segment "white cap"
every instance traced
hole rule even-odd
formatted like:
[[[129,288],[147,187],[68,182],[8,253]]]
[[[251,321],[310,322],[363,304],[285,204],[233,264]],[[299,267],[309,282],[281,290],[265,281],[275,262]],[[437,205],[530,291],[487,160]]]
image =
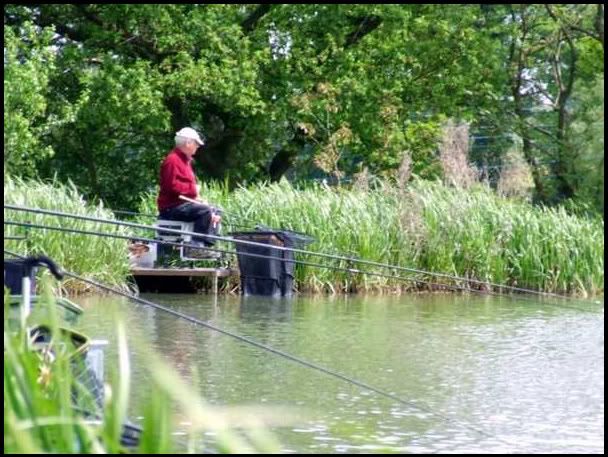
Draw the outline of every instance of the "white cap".
[[[176,133],[176,137],[178,137],[195,140],[198,144],[202,146],[204,143],[197,132],[193,129],[189,127],[185,127],[180,130]]]

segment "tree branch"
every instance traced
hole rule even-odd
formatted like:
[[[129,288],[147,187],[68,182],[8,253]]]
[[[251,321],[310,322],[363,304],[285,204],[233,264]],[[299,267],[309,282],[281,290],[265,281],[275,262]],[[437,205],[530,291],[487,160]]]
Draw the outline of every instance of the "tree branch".
[[[604,48],[604,5],[601,3],[597,5],[597,11],[595,20],[594,24],[597,34],[598,32],[599,39],[602,45],[602,48]]]
[[[270,12],[272,4],[261,4],[241,23],[241,27],[246,34],[247,34],[253,31],[262,18],[264,16]]]
[[[347,36],[344,45],[345,49],[354,45],[366,36],[375,30],[380,26],[382,22],[382,18],[376,15],[368,15],[357,19],[358,24],[356,25],[356,29]]]

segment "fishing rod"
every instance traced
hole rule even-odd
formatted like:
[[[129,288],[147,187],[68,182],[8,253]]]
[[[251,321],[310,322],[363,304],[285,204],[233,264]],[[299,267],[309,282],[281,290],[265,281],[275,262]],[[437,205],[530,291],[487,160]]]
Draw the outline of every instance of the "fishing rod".
[[[523,295],[515,296],[498,292],[483,290],[479,290],[461,286],[450,284],[439,283],[421,279],[352,268],[317,263],[301,260],[291,259],[282,261],[312,267],[321,268],[353,274],[358,274],[398,280],[420,284],[424,284],[431,287],[435,287],[464,292],[471,292],[489,296],[504,297],[515,300],[536,301],[534,298]],[[159,240],[143,237],[136,237],[125,235],[79,229],[50,226],[25,222],[9,221],[4,221],[4,225],[34,228],[56,231],[67,233],[73,233],[110,238],[141,241],[168,245],[178,247],[192,247],[189,244],[163,240]],[[273,256],[244,252],[239,252],[228,250],[215,248],[204,248],[214,252],[232,255],[240,255],[249,257],[276,260],[278,259]],[[585,312],[590,310],[561,303],[547,303],[548,305]],[[264,248],[273,248],[275,246],[264,244]]]
[[[116,214],[122,214],[132,216],[158,219],[160,215],[156,214],[152,214],[135,212],[131,211],[110,209],[110,211]],[[251,228],[251,226],[238,224],[233,223],[229,221],[226,221],[225,224],[232,227],[243,228]],[[223,213],[231,217],[232,217],[231,213]]]
[[[491,287],[546,297],[558,298],[563,300],[576,300],[570,297],[553,293],[494,283],[456,276],[447,274],[416,269],[356,258],[310,251],[293,247],[273,246],[274,249],[343,261],[388,269],[420,274],[476,284],[485,287]],[[120,221],[116,221],[68,213],[37,208],[31,208],[5,204],[3,208],[18,211],[50,215],[124,226],[149,230],[159,230],[154,226]],[[267,244],[221,236],[205,234],[204,236],[210,239],[232,242],[238,244],[268,248]],[[200,233],[166,228],[162,228],[163,232],[186,235],[200,236]],[[590,304],[594,301],[575,299],[580,302]]]
[[[360,259],[353,257],[347,257],[322,253],[295,248],[276,246],[272,247],[277,250],[296,252],[321,257],[345,261],[350,263],[354,262],[377,267],[414,273],[446,278],[456,281],[464,281],[473,284],[477,284],[486,287],[490,286],[502,289],[542,296],[559,298],[563,300],[574,300],[570,297],[552,293],[487,282],[440,273],[426,271]],[[48,210],[23,207],[19,207],[12,205],[5,205],[5,208],[29,212],[59,216],[110,224],[119,225],[150,230],[157,230],[156,227],[143,224],[138,224],[120,221],[115,221]],[[208,238],[227,241],[247,245],[268,248],[267,244],[259,243],[251,241],[235,239],[231,237],[225,237],[214,235],[204,235]],[[199,236],[199,233],[167,228],[163,228],[163,231],[170,233],[191,235],[192,236]],[[576,300],[582,302],[595,303],[591,301],[581,300]]]
[[[70,213],[34,208],[22,207],[4,204],[5,209],[55,216],[70,218],[88,221],[141,229],[158,231],[160,227],[150,225],[113,220],[98,218]],[[195,232],[168,228],[162,227],[161,231],[164,233],[180,235],[188,235],[198,237],[204,236],[209,239],[232,242],[236,244],[240,244],[268,248],[267,244],[221,236],[208,234],[203,234]],[[309,251],[293,248],[278,246],[273,246],[273,248],[278,250],[296,252],[331,257],[325,254],[320,254]]]
[[[201,206],[208,207],[213,209],[217,209],[220,213],[224,213],[224,210],[219,208],[214,207],[208,204],[208,202],[194,199],[181,195],[179,197],[180,199],[193,204]],[[260,230],[271,231],[287,231],[284,229],[276,229],[269,227],[264,226],[261,224],[256,223],[255,227],[256,229],[260,228]],[[290,232],[307,238],[312,239],[309,235],[299,232],[291,230],[287,230]],[[247,227],[245,226],[240,226],[233,224],[229,224],[238,227]]]
[[[108,209],[113,213],[116,214],[121,214],[135,216],[151,218],[158,218],[158,214],[151,214],[138,212],[123,210]]]
[[[236,216],[232,212],[228,212],[221,208],[215,207],[206,202],[194,199],[181,195],[180,194],[179,198],[187,202],[196,204],[209,206],[217,209],[221,213],[229,217],[230,218],[234,217],[236,220]],[[142,213],[124,210],[116,210],[110,209],[110,211],[116,214],[123,214],[133,216],[137,216],[151,218],[160,218],[159,214]],[[242,228],[250,228],[258,223],[244,217],[240,218],[254,225],[250,226],[241,225],[229,222],[229,221],[225,223],[231,226]]]
[[[490,291],[477,291],[477,290],[455,285],[437,283],[416,278],[406,277],[363,270],[316,263],[300,260],[292,259],[283,261],[313,267],[330,269],[347,273],[367,275],[413,282],[467,292],[476,292],[487,295],[502,296],[506,295]],[[119,239],[145,241],[179,247],[192,247],[189,244],[141,237],[137,237],[115,234],[110,233],[60,227],[48,226],[37,224],[12,221],[5,221],[4,225],[17,226],[71,233],[113,238]],[[207,247],[204,249],[225,254],[240,255],[257,258],[276,260],[278,259],[272,256],[245,252],[239,252]],[[262,245],[268,248],[275,248],[271,245]],[[523,299],[530,299],[527,297],[519,297]]]
[[[64,275],[89,284],[101,289],[124,297],[137,303],[145,305],[216,332],[223,334],[244,343],[286,359],[298,364],[317,371],[372,392],[401,404],[430,414],[446,422],[452,423],[467,429],[487,438],[496,439],[504,444],[513,445],[498,437],[464,422],[434,411],[428,407],[404,399],[394,394],[338,372],[322,366],[255,340],[217,326],[211,323],[172,309],[165,306],[142,298],[118,289],[103,284],[68,271],[63,270]],[[4,253],[20,259],[25,259],[25,257],[8,250],[4,249]]]
[[[179,199],[183,200],[183,201],[195,204],[209,207],[217,209],[221,213],[229,216],[233,218],[234,214],[230,212],[226,212],[224,209],[213,206],[208,203],[208,202],[190,198],[183,195],[179,195]],[[241,216],[241,218],[256,227],[259,225],[258,223],[253,221],[250,219]],[[249,228],[252,226],[246,226],[233,224],[229,224],[236,227],[245,227]],[[269,228],[269,230],[273,230],[277,231],[277,229]],[[306,235],[299,232],[296,232],[302,235]]]

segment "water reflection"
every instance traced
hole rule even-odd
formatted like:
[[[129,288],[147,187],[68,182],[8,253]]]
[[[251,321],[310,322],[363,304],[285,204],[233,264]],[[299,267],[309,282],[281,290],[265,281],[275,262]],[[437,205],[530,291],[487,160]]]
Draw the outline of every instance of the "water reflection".
[[[258,323],[265,322],[269,325],[278,322],[287,322],[292,320],[293,316],[292,311],[292,307],[294,300],[282,297],[278,298],[248,297],[243,296],[240,299],[239,318],[243,321],[251,323]]]
[[[82,326],[97,336],[114,334],[110,308],[122,308],[131,335],[147,340],[185,377],[192,380],[192,367],[198,371],[197,388],[209,402],[222,405],[241,404],[287,405],[306,411],[309,419],[295,427],[274,430],[288,452],[603,452],[604,388],[603,313],[594,314],[509,299],[444,295],[430,295],[391,297],[295,297],[291,300],[229,297],[152,295],[145,297],[221,327],[388,391],[409,402],[404,405],[295,364],[212,331],[155,310],[108,299],[92,298],[84,301],[87,309]],[[139,367],[145,363],[133,347],[134,382],[141,388],[148,381]],[[147,402],[144,387],[134,392],[135,409]],[[462,426],[462,423],[485,432],[489,437]]]

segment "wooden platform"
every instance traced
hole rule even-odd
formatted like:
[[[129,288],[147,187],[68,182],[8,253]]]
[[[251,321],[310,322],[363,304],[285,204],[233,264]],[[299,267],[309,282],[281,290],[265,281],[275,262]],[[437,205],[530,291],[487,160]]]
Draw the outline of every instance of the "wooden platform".
[[[226,268],[150,268],[132,267],[130,271],[139,284],[143,281],[149,283],[154,278],[158,278],[158,280],[170,281],[172,277],[176,279],[172,281],[179,288],[179,284],[183,283],[183,279],[188,282],[191,277],[209,277],[212,281],[212,289],[214,294],[217,294],[218,288],[218,278],[222,278],[238,274],[238,270]]]

